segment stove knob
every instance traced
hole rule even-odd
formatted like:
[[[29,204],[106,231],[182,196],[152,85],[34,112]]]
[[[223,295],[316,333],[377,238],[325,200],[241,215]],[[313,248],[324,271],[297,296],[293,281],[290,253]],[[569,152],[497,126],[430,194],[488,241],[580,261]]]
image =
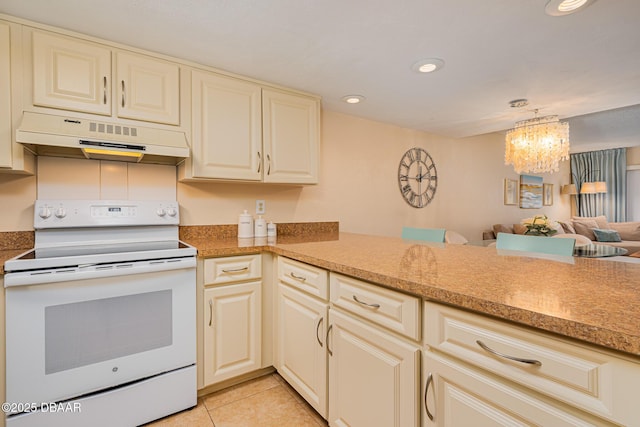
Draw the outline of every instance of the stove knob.
[[[43,219],[46,219],[50,217],[51,215],[51,210],[47,207],[46,206],[41,208],[38,215]]]
[[[175,217],[177,214],[177,210],[174,208],[168,208],[167,210],[167,214],[172,217]]]
[[[161,217],[165,216],[166,212],[163,208],[159,208],[156,210],[156,214]]]
[[[55,215],[56,217],[61,219],[65,217],[66,216],[66,212],[64,208],[60,207],[55,211]]]

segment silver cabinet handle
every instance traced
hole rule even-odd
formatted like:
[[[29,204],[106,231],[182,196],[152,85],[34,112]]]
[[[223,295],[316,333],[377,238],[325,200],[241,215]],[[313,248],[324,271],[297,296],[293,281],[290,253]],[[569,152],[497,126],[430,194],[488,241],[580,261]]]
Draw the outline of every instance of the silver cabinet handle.
[[[261,172],[262,160],[261,154],[262,153],[258,152],[258,164],[257,173],[259,173]]]
[[[359,300],[356,295],[353,295],[353,300],[362,305],[372,308],[380,308],[380,304],[373,304],[364,302]]]
[[[532,359],[528,359],[511,356],[498,352],[492,349],[479,340],[476,340],[476,343],[484,350],[488,352],[493,355],[503,358],[522,363],[527,364],[538,366],[542,366],[542,362],[538,360]]]
[[[292,272],[291,271],[289,275],[293,278],[302,282],[304,282],[308,279],[307,278],[303,276],[299,276]]]
[[[107,102],[107,77],[105,76],[103,76],[103,102],[106,106]]]
[[[270,156],[268,153],[266,157],[267,159],[267,164],[268,166],[267,175],[270,175],[271,163]]]
[[[245,267],[244,267],[233,269],[222,269],[222,272],[225,273],[237,273],[247,271],[249,270],[249,267],[247,266]]]
[[[321,317],[318,322],[316,329],[316,337],[320,347],[323,347],[323,344],[320,339],[319,335],[319,331],[320,327],[323,322],[324,318],[322,317]]]
[[[121,82],[122,100],[122,104],[121,102],[122,107],[125,107],[125,82],[123,79]]]
[[[330,324],[327,330],[325,342],[327,343],[327,351],[330,356],[334,355],[333,354],[332,350],[329,347],[329,335],[334,325]]]
[[[432,421],[434,420],[434,416],[433,415],[430,411],[428,407],[428,401],[427,397],[430,386],[431,385],[433,381],[433,377],[431,373],[429,373],[427,379],[425,387],[424,396],[424,405],[426,413],[429,419]]]
[[[210,316],[209,322],[209,326],[212,326],[212,301],[210,298],[209,302]]]

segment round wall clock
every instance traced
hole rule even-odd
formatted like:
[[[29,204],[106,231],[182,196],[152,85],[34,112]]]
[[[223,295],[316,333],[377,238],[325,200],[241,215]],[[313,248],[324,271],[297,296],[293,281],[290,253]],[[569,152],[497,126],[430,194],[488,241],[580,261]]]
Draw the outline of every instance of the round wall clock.
[[[426,151],[420,148],[410,148],[402,157],[399,164],[398,173],[398,181],[401,194],[407,203],[411,206],[417,208],[422,208],[428,205],[434,198],[437,186],[437,170],[432,158]]]

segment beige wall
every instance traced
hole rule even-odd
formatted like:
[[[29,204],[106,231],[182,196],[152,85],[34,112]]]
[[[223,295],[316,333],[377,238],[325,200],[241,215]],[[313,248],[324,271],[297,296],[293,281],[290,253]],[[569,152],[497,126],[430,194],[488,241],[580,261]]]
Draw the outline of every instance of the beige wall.
[[[256,199],[264,199],[266,203],[266,218],[278,222],[339,221],[341,231],[394,236],[400,235],[402,226],[443,227],[456,230],[471,240],[481,239],[481,231],[498,222],[512,223],[534,214],[544,213],[553,218],[566,218],[569,214],[569,197],[559,195],[560,185],[568,183],[569,162],[564,162],[559,173],[543,175],[545,182],[554,184],[554,205],[538,210],[525,210],[503,204],[503,178],[518,179],[512,168],[504,165],[503,135],[498,133],[460,140],[447,139],[426,133],[324,110],[322,130],[320,184],[313,186],[288,186],[230,183],[177,183],[177,197],[181,207],[182,224],[188,225],[236,223],[238,214],[245,209],[254,214]],[[36,178],[0,174],[0,193],[4,210],[0,220],[0,231],[32,230],[32,206],[38,189],[59,188],[60,180],[71,182],[79,174],[85,190],[89,182],[94,189],[98,178],[104,194],[105,171],[114,166],[104,161],[98,169],[96,161],[41,158],[39,181],[36,186]],[[433,203],[422,209],[415,209],[406,204],[400,195],[397,180],[398,163],[404,152],[414,146],[424,148],[433,157],[438,173],[438,187]],[[141,179],[148,185],[156,180],[156,176],[166,177],[166,166],[139,165],[136,169],[130,168],[129,176],[153,176],[155,179]],[[129,189],[120,193],[130,198],[133,192]],[[79,191],[69,191],[69,197],[73,198]],[[163,179],[163,186],[173,185]]]
[[[403,226],[452,228],[473,240],[481,239],[481,231],[497,222],[519,222],[522,218],[541,213],[553,218],[565,218],[569,216],[569,199],[559,195],[560,185],[568,183],[569,162],[563,163],[561,172],[544,175],[544,182],[554,183],[554,205],[538,210],[525,210],[503,204],[503,178],[518,179],[512,168],[504,165],[504,136],[500,133],[460,140],[454,140],[329,111],[323,111],[320,185],[300,187],[252,184],[178,183],[178,197],[182,210],[182,222],[187,225],[236,223],[238,214],[244,209],[254,213],[256,199],[264,199],[266,203],[266,218],[277,222],[338,220],[342,231],[393,236],[399,235]],[[432,203],[423,209],[415,209],[406,204],[400,195],[397,180],[397,171],[400,158],[406,150],[414,146],[421,147],[430,153],[436,164],[439,181],[436,195]]]

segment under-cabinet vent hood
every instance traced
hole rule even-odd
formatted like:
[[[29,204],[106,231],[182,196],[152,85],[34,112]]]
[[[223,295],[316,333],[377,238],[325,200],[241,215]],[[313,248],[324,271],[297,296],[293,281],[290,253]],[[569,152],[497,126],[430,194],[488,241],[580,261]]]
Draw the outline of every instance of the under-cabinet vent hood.
[[[16,133],[16,140],[38,155],[138,162],[176,165],[189,155],[189,149],[184,132],[105,122],[30,112],[24,112],[22,121]]]

